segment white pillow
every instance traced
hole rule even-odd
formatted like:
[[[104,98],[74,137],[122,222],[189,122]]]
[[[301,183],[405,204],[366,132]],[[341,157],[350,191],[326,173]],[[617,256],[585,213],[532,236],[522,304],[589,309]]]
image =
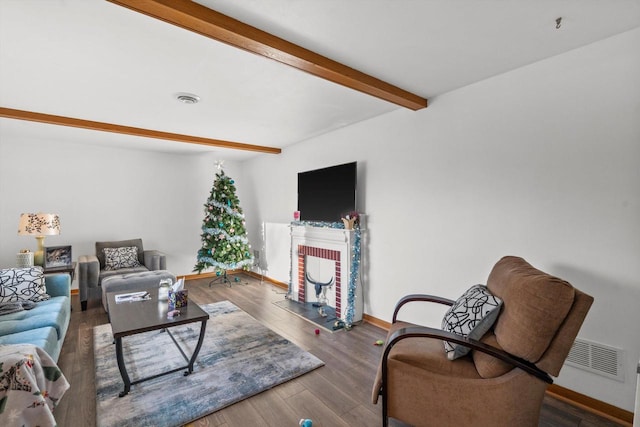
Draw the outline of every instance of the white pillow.
[[[135,245],[131,247],[107,248],[102,248],[105,256],[105,270],[116,270],[126,268],[132,268],[142,266],[138,260],[138,249]]]
[[[0,270],[0,302],[23,301],[29,300],[35,302],[43,301],[50,298],[46,291],[44,275],[40,267],[32,267],[28,268],[12,268]]]
[[[444,316],[442,323],[442,329],[446,331],[451,332],[473,339],[478,340],[490,329],[497,318],[502,305],[502,300],[494,295],[483,285],[475,285],[466,291],[447,311]],[[468,347],[461,345],[444,341],[444,346],[448,359],[453,360],[467,354],[471,350]]]

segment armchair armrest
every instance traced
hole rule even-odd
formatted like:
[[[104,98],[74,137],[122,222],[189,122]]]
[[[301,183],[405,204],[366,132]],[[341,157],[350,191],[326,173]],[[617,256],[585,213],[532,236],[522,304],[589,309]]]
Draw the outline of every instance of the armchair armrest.
[[[82,310],[86,310],[86,306],[89,292],[88,289],[98,287],[99,283],[100,266],[98,258],[94,255],[83,255],[78,257],[78,269],[79,273],[78,280],[78,285]]]
[[[97,287],[99,283],[100,264],[98,258],[94,255],[83,255],[78,257],[79,281],[79,287]]]
[[[392,319],[392,323],[395,323],[397,319],[397,316],[401,308],[408,303],[418,301],[433,302],[451,306],[456,301],[445,298],[431,295],[421,294],[411,294],[401,298],[397,303],[393,315]]]
[[[383,379],[386,379],[387,371],[387,358],[393,346],[402,340],[408,338],[421,337],[441,340],[456,343],[490,355],[510,364],[547,383],[552,384],[553,380],[548,373],[545,372],[532,363],[490,345],[453,333],[434,328],[418,326],[413,326],[398,329],[390,336],[387,343],[383,354],[382,365],[382,371]]]
[[[157,250],[144,250],[144,264],[146,268],[152,271],[157,270],[166,270],[166,256],[164,253]]]
[[[79,279],[79,283],[84,283],[88,287],[97,287],[99,283],[100,264],[98,258],[94,255],[83,255],[78,258]]]
[[[69,274],[65,273],[56,273],[52,274],[45,274],[45,284],[47,292],[51,297],[64,296],[70,297],[70,293],[71,283]]]

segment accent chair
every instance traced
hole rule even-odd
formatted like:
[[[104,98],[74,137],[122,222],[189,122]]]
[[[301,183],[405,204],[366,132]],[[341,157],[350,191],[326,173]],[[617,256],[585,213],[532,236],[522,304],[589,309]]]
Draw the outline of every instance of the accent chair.
[[[142,239],[132,239],[128,240],[95,242],[95,255],[83,255],[78,258],[79,276],[78,282],[82,311],[86,311],[89,290],[101,286],[102,280],[108,277],[125,274],[158,270],[166,270],[166,255],[158,250],[144,250]]]
[[[417,427],[473,425],[482,426],[538,426],[540,410],[547,385],[553,382],[551,376],[558,376],[594,299],[565,281],[534,268],[522,258],[507,256],[496,262],[485,285],[474,286],[457,301],[426,295],[410,295],[400,300],[396,306],[373,388],[372,399],[374,405],[381,396],[383,407],[383,426],[387,426],[389,417]],[[450,306],[443,320],[443,329],[424,327],[398,320],[399,312],[404,305],[418,302],[433,302]],[[490,318],[489,323],[475,332],[482,319],[472,322],[471,332],[463,326],[476,315],[480,318]]]

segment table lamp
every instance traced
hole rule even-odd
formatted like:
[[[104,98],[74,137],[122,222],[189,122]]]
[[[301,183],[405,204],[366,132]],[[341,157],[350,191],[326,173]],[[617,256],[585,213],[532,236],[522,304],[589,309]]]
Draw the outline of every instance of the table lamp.
[[[60,225],[59,216],[55,214],[39,213],[35,214],[31,213],[21,213],[18,231],[18,235],[26,235],[35,236],[38,243],[38,248],[34,255],[34,265],[44,266],[44,238],[48,235],[60,235]]]

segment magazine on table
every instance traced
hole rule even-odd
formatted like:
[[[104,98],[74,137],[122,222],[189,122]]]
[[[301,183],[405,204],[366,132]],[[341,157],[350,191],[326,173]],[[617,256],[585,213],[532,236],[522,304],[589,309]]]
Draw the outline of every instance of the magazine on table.
[[[144,291],[139,292],[135,292],[115,295],[115,302],[118,303],[140,301],[152,299],[149,293]]]

